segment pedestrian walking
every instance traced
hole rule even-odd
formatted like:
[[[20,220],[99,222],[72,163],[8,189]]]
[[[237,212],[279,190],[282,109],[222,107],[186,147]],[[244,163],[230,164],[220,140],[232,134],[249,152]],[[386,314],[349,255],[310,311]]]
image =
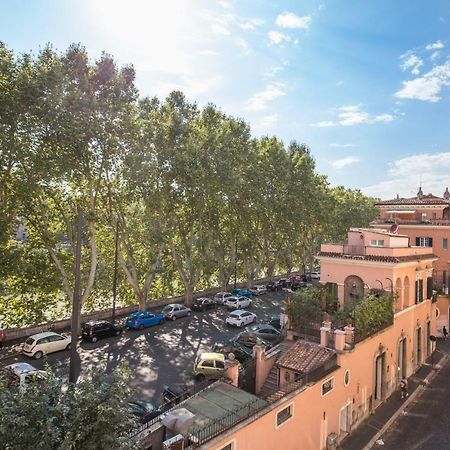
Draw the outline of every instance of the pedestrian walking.
[[[3,348],[3,342],[5,338],[5,336],[6,336],[4,331],[1,327],[0,330],[0,349]]]
[[[445,340],[448,334],[448,332],[445,325],[444,325],[442,330],[444,338]]]
[[[404,375],[400,382],[401,399],[408,397],[408,382],[405,376]]]

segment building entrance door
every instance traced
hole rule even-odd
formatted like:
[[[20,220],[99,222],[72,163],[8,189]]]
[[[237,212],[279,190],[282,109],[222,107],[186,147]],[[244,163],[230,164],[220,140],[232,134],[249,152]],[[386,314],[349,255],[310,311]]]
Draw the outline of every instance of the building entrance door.
[[[398,381],[399,381],[405,376],[406,378],[406,338],[404,338],[399,341],[398,348]]]
[[[417,365],[421,365],[422,361],[422,331],[420,327],[417,329],[416,344],[416,361]]]
[[[340,414],[340,432],[343,433],[348,433],[350,432],[351,420],[351,403],[350,403],[345,406],[345,407],[341,409]]]
[[[383,384],[384,378],[383,374],[384,358],[384,353],[383,353],[376,358],[375,369],[375,399],[380,401],[382,400],[383,390]]]

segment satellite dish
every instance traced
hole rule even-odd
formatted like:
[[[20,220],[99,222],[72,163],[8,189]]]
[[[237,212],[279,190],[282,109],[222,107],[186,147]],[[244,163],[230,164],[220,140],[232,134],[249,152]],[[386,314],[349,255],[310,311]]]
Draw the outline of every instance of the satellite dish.
[[[395,234],[397,234],[398,230],[398,224],[395,223],[391,225],[390,229],[390,233]]]

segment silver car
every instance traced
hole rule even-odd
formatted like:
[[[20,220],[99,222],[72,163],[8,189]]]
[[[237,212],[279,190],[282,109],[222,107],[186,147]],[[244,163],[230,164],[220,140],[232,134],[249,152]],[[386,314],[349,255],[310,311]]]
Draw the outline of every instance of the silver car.
[[[191,309],[186,307],[186,306],[179,304],[169,304],[164,307],[161,312],[165,316],[166,320],[175,320],[178,318],[191,315]]]
[[[226,299],[234,296],[229,292],[220,292],[215,294],[213,299],[216,304],[222,305],[224,304]]]

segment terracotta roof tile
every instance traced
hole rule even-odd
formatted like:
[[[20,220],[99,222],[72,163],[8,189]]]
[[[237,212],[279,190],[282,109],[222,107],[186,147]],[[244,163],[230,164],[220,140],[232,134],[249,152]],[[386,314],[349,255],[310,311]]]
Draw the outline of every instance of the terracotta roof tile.
[[[421,254],[417,255],[397,256],[398,257],[390,256],[368,255],[363,256],[353,255],[349,255],[341,253],[333,252],[319,252],[318,256],[337,258],[351,259],[360,260],[381,262],[392,263],[397,263],[429,259],[438,258],[435,254]]]
[[[435,196],[431,194],[418,197],[406,198],[398,198],[382,201],[375,203],[376,206],[389,205],[422,205],[427,204],[427,205],[431,204],[450,205],[450,200],[440,197]]]
[[[294,345],[279,358],[276,364],[281,367],[300,373],[307,374],[322,366],[330,359],[334,357],[336,353],[334,350],[322,347],[316,344],[303,341],[297,341]]]

